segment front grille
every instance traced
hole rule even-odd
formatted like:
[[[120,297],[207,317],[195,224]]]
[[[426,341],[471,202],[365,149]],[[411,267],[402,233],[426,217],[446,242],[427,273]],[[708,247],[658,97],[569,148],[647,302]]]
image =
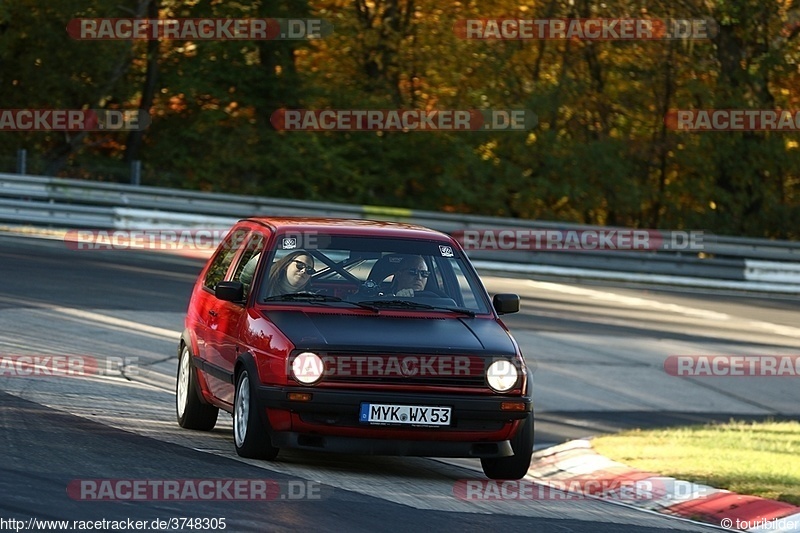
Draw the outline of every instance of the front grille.
[[[325,375],[322,382],[356,384],[410,385],[461,388],[486,388],[485,376],[486,360],[482,357],[444,354],[432,355],[398,355],[376,354],[363,355],[345,354],[320,354],[325,364]]]

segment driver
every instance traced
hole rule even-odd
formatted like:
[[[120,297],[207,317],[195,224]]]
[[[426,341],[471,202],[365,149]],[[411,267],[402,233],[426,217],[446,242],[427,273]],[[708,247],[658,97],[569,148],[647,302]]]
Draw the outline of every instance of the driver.
[[[417,255],[404,258],[400,263],[397,270],[394,274],[390,290],[395,296],[406,297],[413,297],[416,292],[425,290],[430,272],[423,258]]]

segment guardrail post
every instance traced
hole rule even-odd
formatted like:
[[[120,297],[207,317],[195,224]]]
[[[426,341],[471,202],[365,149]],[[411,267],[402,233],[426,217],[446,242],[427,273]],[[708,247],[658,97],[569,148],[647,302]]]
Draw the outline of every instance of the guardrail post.
[[[137,186],[141,185],[141,160],[135,160],[131,162],[131,184]]]
[[[27,149],[18,149],[17,154],[17,173],[23,175],[27,173]]]

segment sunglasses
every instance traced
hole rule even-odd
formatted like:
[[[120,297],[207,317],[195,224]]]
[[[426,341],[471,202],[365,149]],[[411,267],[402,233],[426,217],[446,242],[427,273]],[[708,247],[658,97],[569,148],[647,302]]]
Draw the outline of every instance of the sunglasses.
[[[294,262],[298,270],[298,271],[303,272],[305,271],[308,275],[312,275],[316,273],[316,270],[305,263],[301,261],[297,260],[292,261]]]
[[[430,271],[428,270],[414,269],[409,269],[408,268],[407,273],[414,277],[419,276],[423,278],[428,278],[430,275]]]

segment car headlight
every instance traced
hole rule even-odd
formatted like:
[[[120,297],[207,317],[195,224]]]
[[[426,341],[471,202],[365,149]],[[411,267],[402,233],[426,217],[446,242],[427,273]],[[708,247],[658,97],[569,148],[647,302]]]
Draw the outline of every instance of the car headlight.
[[[517,382],[519,376],[519,372],[515,366],[511,361],[504,359],[500,359],[493,362],[487,369],[486,373],[487,381],[491,389],[497,392],[506,392],[512,388]]]
[[[324,375],[324,362],[318,355],[312,352],[304,352],[295,357],[292,363],[292,373],[294,378],[301,383],[308,385],[316,383]]]

